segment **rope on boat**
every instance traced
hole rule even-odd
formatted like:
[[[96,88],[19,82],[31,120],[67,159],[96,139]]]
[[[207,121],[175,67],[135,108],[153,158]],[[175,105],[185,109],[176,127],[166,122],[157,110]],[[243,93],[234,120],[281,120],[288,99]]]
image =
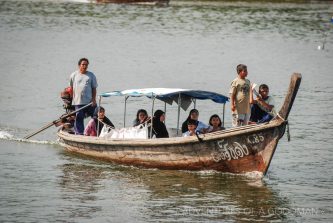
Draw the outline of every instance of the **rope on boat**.
[[[291,138],[290,133],[289,122],[287,122],[286,129],[288,142],[290,142]]]
[[[286,125],[287,139],[289,143],[291,141],[291,137],[290,132],[289,124],[288,120],[286,120],[282,117],[281,116],[278,112],[277,115],[280,119],[281,119],[286,122]]]
[[[203,140],[204,137],[200,138],[202,137],[199,137],[199,133],[197,132],[195,132],[196,135],[200,143],[201,142],[202,144]]]
[[[284,121],[288,121],[286,120],[278,113],[277,112],[277,116]]]

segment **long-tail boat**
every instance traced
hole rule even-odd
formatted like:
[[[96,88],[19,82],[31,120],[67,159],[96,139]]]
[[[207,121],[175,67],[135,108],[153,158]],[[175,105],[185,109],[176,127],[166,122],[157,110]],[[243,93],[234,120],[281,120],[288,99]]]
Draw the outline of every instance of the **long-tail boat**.
[[[83,136],[71,134],[62,129],[58,130],[58,136],[63,146],[69,151],[95,157],[116,163],[151,168],[185,170],[214,170],[223,172],[238,173],[243,173],[257,171],[266,174],[280,139],[284,135],[288,121],[288,117],[297,93],[301,80],[301,74],[295,73],[291,76],[289,88],[283,104],[276,116],[271,121],[261,124],[254,124],[188,137],[183,137],[136,139],[107,139],[99,137]],[[182,101],[194,100],[195,99],[210,99],[217,103],[225,104],[228,98],[222,95],[213,92],[185,90],[179,89],[175,91],[171,91],[167,89],[159,93],[155,93],[147,88],[142,91],[132,91],[112,92],[101,94],[102,97],[123,95],[126,99],[130,96],[140,96],[145,95],[153,99],[158,99],[167,102],[174,101],[178,102],[179,108],[183,106]]]

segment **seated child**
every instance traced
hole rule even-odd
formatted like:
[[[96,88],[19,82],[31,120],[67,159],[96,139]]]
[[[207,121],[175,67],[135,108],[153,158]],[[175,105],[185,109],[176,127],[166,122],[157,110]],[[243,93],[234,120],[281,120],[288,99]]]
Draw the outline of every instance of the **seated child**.
[[[187,130],[184,134],[183,132],[183,137],[191,136],[195,136],[197,134],[195,133],[199,131],[195,130],[197,129],[198,121],[191,119],[190,118],[187,122],[187,124],[188,132]]]
[[[198,120],[199,116],[199,113],[197,109],[192,109],[189,114],[189,115],[185,121],[183,122],[182,127],[182,133],[186,133],[184,132],[188,131],[188,121],[192,119],[193,120],[197,121],[197,129],[195,129],[199,132],[207,132],[207,131],[209,127],[208,125]]]
[[[226,128],[222,127],[222,122],[220,118],[217,114],[215,114],[210,117],[209,122],[210,128],[209,126],[208,132],[213,132],[221,130],[223,130]]]

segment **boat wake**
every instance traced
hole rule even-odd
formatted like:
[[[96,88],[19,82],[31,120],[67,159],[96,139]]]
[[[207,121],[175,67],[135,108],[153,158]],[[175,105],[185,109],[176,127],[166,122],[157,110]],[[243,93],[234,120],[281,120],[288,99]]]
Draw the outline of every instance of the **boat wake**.
[[[4,140],[20,142],[30,143],[39,144],[47,144],[51,145],[58,144],[60,143],[58,141],[36,140],[24,139],[15,137],[14,135],[9,132],[5,130],[1,130],[0,128],[0,140]]]
[[[0,129],[0,139],[12,139],[13,137],[13,135],[5,131],[1,131]]]
[[[262,172],[256,171],[251,171],[253,172],[248,172],[243,174],[245,177],[256,180],[257,179],[261,179],[265,176],[264,175]]]
[[[84,3],[89,3],[96,2],[96,0],[67,0],[71,2]]]

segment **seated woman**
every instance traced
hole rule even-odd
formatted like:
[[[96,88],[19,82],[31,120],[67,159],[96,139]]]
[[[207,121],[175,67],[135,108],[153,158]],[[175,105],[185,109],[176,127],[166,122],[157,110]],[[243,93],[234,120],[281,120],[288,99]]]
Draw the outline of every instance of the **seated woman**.
[[[156,137],[157,138],[169,138],[169,135],[166,127],[164,123],[165,119],[165,112],[164,112],[161,110],[156,110],[154,114],[153,121],[153,132],[152,132]]]
[[[98,134],[99,136],[104,125],[105,124],[114,128],[114,126],[112,122],[105,116],[105,110],[104,108],[100,106],[101,107],[96,107],[93,117],[88,123],[84,131],[84,135],[87,136],[97,136],[97,126],[98,128]]]
[[[193,136],[197,135],[195,134],[199,132],[196,130],[197,128],[198,121],[196,120],[190,119],[187,121],[187,125],[188,131],[187,130],[184,134],[183,132],[183,137]]]
[[[222,122],[220,118],[217,114],[215,114],[210,117],[209,122],[210,128],[209,126],[208,132],[213,132],[223,130],[226,128],[222,127]]]
[[[209,127],[209,126],[200,121],[198,121],[199,113],[197,109],[192,109],[189,114],[188,118],[183,122],[182,127],[182,133],[186,133],[184,132],[188,131],[188,121],[191,119],[197,121],[197,126],[196,131],[201,132],[207,132]]]
[[[147,111],[143,109],[139,109],[137,112],[136,118],[133,122],[133,127],[137,126],[144,123],[149,120]]]

